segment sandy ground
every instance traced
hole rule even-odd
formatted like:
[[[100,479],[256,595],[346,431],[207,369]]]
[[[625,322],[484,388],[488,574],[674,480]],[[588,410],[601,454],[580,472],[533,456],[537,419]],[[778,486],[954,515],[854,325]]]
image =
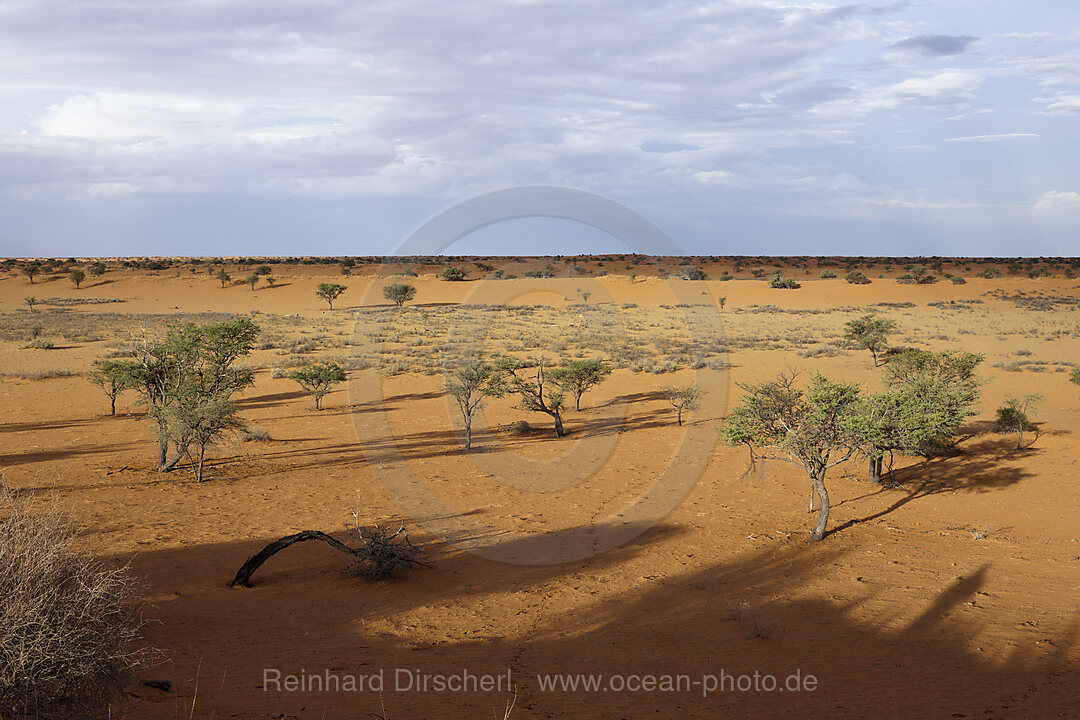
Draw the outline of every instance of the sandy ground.
[[[78,519],[95,551],[128,561],[146,583],[155,640],[170,660],[139,677],[172,681],[171,693],[134,683],[116,716],[134,718],[497,718],[517,695],[512,718],[1080,718],[1080,542],[1077,428],[1080,423],[1080,392],[1064,372],[1080,354],[1080,312],[1074,303],[1033,311],[1000,294],[1078,298],[1077,281],[1060,278],[968,279],[967,284],[899,285],[886,278],[861,286],[816,278],[814,265],[797,291],[771,290],[760,280],[686,282],[627,276],[451,283],[420,274],[416,305],[433,308],[483,302],[551,305],[567,318],[549,331],[553,340],[571,326],[582,287],[594,303],[631,304],[655,334],[709,331],[728,339],[727,366],[660,374],[619,370],[567,415],[568,438],[552,438],[546,416],[516,409],[511,398],[490,401],[467,456],[439,375],[355,370],[319,412],[292,381],[270,377],[279,349],[255,352],[256,384],[241,396],[242,416],[273,439],[215,448],[206,483],[196,483],[184,467],[164,476],[153,471],[154,437],[131,396],[122,396],[114,418],[102,393],[79,374],[139,330],[160,331],[164,314],[252,312],[285,340],[315,332],[354,343],[311,355],[369,351],[355,313],[379,304],[384,277],[340,276],[335,268],[275,267],[276,288],[222,287],[205,273],[114,271],[75,290],[65,278],[0,277],[0,306],[9,338],[0,344],[0,458],[7,486],[43,502],[58,501]],[[896,490],[869,485],[858,461],[832,471],[832,535],[809,544],[808,483],[796,468],[770,464],[766,473],[744,476],[746,452],[715,445],[715,429],[742,382],[763,380],[790,366],[880,386],[868,352],[801,354],[798,338],[838,339],[846,320],[884,301],[914,305],[877,308],[900,322],[897,344],[984,352],[984,396],[960,455],[937,460],[899,459]],[[320,544],[297,545],[270,560],[247,590],[226,586],[243,561],[270,540],[307,528],[343,534],[354,509],[365,523],[407,521],[434,565],[385,584],[344,576],[347,558]],[[1005,396],[1041,392],[1038,442],[1024,451],[985,430]],[[383,686],[349,692],[287,691],[263,684],[266,668],[288,674],[383,677]],[[419,691],[416,677],[464,673],[512,678],[491,691]],[[711,392],[682,429],[658,389],[694,379]],[[706,687],[721,674],[814,678],[814,688],[776,690]],[[542,689],[540,674],[602,674],[601,690]],[[114,298],[123,303],[24,308],[23,296]],[[350,288],[331,311],[313,295],[316,282],[344,282]],[[55,349],[25,349],[27,324],[41,324]],[[708,307],[707,325],[679,321],[678,304]],[[119,313],[124,330],[93,328],[95,313]],[[498,428],[527,419],[538,431],[511,437]],[[660,501],[638,514],[625,508],[644,493]]]

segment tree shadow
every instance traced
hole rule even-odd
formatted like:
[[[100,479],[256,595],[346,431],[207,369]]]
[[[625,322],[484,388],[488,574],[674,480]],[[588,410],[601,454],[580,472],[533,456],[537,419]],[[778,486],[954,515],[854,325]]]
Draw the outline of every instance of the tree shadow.
[[[387,717],[484,717],[516,694],[515,718],[639,718],[643,717],[822,718],[877,718],[884,707],[893,718],[970,718],[1071,717],[1080,700],[1080,673],[1074,663],[1079,623],[1062,617],[1044,628],[1015,627],[987,651],[973,642],[993,610],[994,567],[973,565],[959,577],[927,581],[938,590],[912,609],[867,611],[876,599],[889,597],[904,577],[899,570],[844,591],[828,573],[841,562],[866,575],[864,554],[832,544],[773,546],[691,570],[673,564],[667,540],[685,541],[677,527],[658,525],[629,543],[591,559],[559,565],[530,566],[495,563],[442,544],[431,545],[433,566],[388,583],[370,583],[343,575],[348,558],[325,547],[296,546],[272,558],[254,577],[254,588],[224,587],[244,560],[273,538],[155,550],[136,556],[131,566],[149,580],[150,617],[160,622],[157,640],[173,662],[148,674],[173,681],[176,701],[185,707],[197,697],[202,712],[343,719],[384,708]],[[473,673],[512,674],[513,689],[500,693],[395,691],[393,674],[400,668],[426,674],[464,668]],[[287,692],[264,684],[264,667],[291,673],[388,674],[386,693]],[[173,700],[155,709],[156,691],[134,686],[133,717],[173,717]],[[592,675],[611,691],[540,687],[541,675]],[[656,687],[620,692],[611,681],[649,675],[685,677],[673,691]],[[773,677],[783,690],[767,692],[765,683]],[[710,692],[703,685],[711,675],[717,684]]]
[[[899,491],[901,495],[884,509],[867,516],[850,520],[828,531],[827,535],[835,534],[859,524],[881,518],[914,501],[935,495],[953,492],[985,492],[1011,486],[1033,476],[1031,472],[1007,463],[1012,459],[1035,452],[1002,448],[1000,442],[995,440],[984,440],[973,445],[968,445],[958,454],[928,460],[893,470],[888,477],[889,485],[858,499]]]

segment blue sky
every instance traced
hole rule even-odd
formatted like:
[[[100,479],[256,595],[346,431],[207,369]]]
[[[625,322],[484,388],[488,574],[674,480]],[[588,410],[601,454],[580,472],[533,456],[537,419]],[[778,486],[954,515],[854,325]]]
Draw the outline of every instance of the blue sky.
[[[388,254],[417,225],[447,206],[485,192],[520,185],[558,185],[603,194],[646,216],[691,254],[1076,255],[1080,231],[1080,5],[1065,0],[992,3],[963,0],[836,3],[751,0],[708,2],[520,0],[507,1],[165,0],[145,4],[114,0],[0,0],[0,253],[5,255],[228,254]],[[621,251],[624,243],[565,220],[517,220],[486,228],[459,241],[447,252],[516,254]]]

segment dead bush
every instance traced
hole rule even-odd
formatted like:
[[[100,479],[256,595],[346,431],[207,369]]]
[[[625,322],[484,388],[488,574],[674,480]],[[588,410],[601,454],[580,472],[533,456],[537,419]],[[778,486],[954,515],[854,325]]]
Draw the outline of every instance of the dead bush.
[[[73,525],[54,509],[33,513],[23,499],[0,500],[0,718],[27,717],[94,718],[110,715],[110,703],[122,698],[122,687],[134,670],[158,658],[145,639],[137,585],[126,567],[104,563],[84,551]]]

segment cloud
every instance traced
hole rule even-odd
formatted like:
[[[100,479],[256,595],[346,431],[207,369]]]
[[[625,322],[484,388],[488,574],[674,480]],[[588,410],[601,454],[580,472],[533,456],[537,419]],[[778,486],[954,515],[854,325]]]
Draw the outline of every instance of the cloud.
[[[1041,196],[1035,201],[1034,208],[1037,212],[1048,213],[1052,213],[1073,212],[1080,211],[1080,193],[1069,191],[1049,191]]]
[[[990,134],[970,136],[948,138],[946,142],[977,143],[983,143],[1022,138],[1037,138],[1041,135],[1034,133],[1005,133],[1003,134]]]
[[[930,35],[922,35],[908,38],[893,44],[892,48],[904,51],[918,53],[923,55],[939,57],[956,55],[964,52],[970,44],[979,38],[971,36]]]

